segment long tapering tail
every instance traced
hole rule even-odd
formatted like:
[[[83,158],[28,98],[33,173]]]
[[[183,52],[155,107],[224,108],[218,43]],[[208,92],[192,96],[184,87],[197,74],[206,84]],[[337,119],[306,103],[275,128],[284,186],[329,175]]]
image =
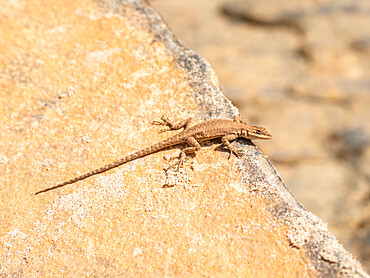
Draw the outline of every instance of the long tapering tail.
[[[87,178],[104,172],[124,164],[128,162],[136,159],[159,151],[164,149],[181,143],[174,138],[178,137],[176,135],[173,137],[168,139],[146,148],[129,155],[128,155],[121,159],[100,168],[96,169],[92,171],[76,177],[64,182],[52,187],[47,188],[39,191],[34,194],[36,195],[42,193],[62,187],[66,185],[71,184],[76,182]]]

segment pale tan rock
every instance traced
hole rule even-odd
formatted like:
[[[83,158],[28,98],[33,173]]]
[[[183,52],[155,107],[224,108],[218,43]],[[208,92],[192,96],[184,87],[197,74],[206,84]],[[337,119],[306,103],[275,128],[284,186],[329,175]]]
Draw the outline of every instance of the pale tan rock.
[[[174,148],[133,161],[111,171],[46,194],[34,196],[34,192],[115,160],[130,152],[152,144],[173,134],[161,134],[149,123],[166,113],[178,118],[193,116],[199,121],[205,118],[231,118],[237,111],[221,93],[216,75],[205,60],[197,54],[182,47],[157,14],[147,3],[139,1],[80,1],[21,2],[5,5],[1,11],[1,83],[0,182],[1,186],[0,271],[2,276],[37,277],[52,276],[75,277],[86,276],[222,276],[267,277],[343,275],[366,276],[360,265],[337,241],[320,219],[303,209],[287,189],[269,162],[254,145],[242,140],[237,144],[246,151],[243,159],[230,158],[217,141],[209,143],[177,173],[165,168],[170,164],[162,155],[174,156],[179,152]]]
[[[217,73],[225,95],[235,103],[244,117],[250,122],[266,126],[274,135],[270,142],[257,142],[260,149],[269,156],[289,188],[303,195],[295,195],[308,211],[315,211],[318,203],[326,207],[317,215],[329,223],[329,227],[347,248],[356,255],[370,272],[369,238],[370,224],[368,212],[370,182],[366,174],[369,163],[364,163],[362,158],[366,152],[366,148],[358,155],[343,155],[333,148],[338,143],[332,141],[333,135],[352,129],[364,131],[362,136],[370,136],[369,90],[370,86],[370,43],[369,34],[370,26],[370,1],[324,0],[317,1],[203,0],[189,0],[180,2],[176,0],[152,0],[153,4],[160,12],[180,41],[209,60]],[[326,196],[318,191],[307,188],[304,193],[301,189],[301,174],[308,178],[317,175],[320,183],[313,186],[327,192],[331,189],[330,172],[326,173],[324,167],[312,173],[310,165],[324,162],[333,165],[343,164],[349,176],[336,186],[343,190],[332,195],[349,197],[325,203]],[[341,211],[335,205],[342,202]]]

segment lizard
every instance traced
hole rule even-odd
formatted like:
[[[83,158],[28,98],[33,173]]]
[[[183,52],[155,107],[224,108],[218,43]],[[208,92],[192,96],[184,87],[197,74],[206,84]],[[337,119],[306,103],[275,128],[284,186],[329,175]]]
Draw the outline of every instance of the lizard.
[[[161,121],[153,121],[153,124],[167,126],[167,129],[162,129],[161,132],[171,130],[178,130],[183,128],[183,131],[169,138],[143,149],[128,155],[116,161],[102,167],[76,177],[51,187],[36,192],[35,195],[59,188],[68,184],[72,184],[76,182],[107,171],[134,160],[180,144],[189,145],[180,151],[179,161],[178,165],[182,164],[187,154],[194,153],[201,148],[199,142],[213,139],[220,138],[223,145],[232,153],[239,157],[242,155],[235,147],[231,145],[230,141],[240,138],[253,139],[272,139],[271,134],[263,127],[248,125],[239,115],[234,117],[234,120],[226,119],[213,119],[207,120],[195,125],[191,126],[192,118],[187,119],[177,123],[173,123],[168,117],[162,116]]]

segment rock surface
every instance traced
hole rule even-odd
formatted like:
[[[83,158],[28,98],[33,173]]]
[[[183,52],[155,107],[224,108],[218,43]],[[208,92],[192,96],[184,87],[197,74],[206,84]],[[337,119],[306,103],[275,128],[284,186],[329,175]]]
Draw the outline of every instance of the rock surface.
[[[287,189],[269,162],[254,145],[244,139],[234,143],[246,153],[242,159],[230,158],[217,140],[208,143],[177,172],[170,168],[172,162],[163,159],[163,155],[170,157],[179,153],[176,148],[157,153],[124,165],[109,172],[45,194],[35,196],[34,192],[113,161],[132,151],[148,146],[173,134],[161,134],[149,123],[165,114],[181,119],[192,116],[198,121],[208,118],[230,118],[238,112],[221,93],[215,73],[201,56],[182,47],[157,14],[147,3],[139,1],[21,1],[5,4],[1,11],[0,58],[0,100],[1,104],[0,135],[1,190],[0,211],[0,275],[13,277],[76,276],[264,276],[268,277],[305,276],[367,276],[359,264],[338,242],[320,219],[303,209]]]
[[[217,73],[225,95],[235,103],[246,120],[266,126],[273,134],[273,141],[256,143],[273,163],[289,188],[304,207],[328,222],[329,228],[342,243],[370,270],[370,114],[369,110],[370,98],[370,1],[326,0],[313,1],[309,0],[296,1],[292,0],[267,1],[263,0],[192,0],[184,1],[170,0],[154,0],[150,1],[159,11],[176,35],[184,45],[198,52],[210,62]]]

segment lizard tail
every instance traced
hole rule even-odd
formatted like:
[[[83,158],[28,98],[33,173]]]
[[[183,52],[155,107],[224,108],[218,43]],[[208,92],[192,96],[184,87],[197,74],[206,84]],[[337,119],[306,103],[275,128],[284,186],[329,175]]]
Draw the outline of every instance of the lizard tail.
[[[107,165],[103,167],[96,169],[92,171],[76,177],[64,182],[52,187],[47,188],[43,190],[36,192],[35,195],[42,193],[59,188],[64,186],[87,178],[104,172],[109,170],[122,164],[126,162],[120,163],[118,163],[122,161],[120,160],[119,160],[115,162]],[[117,164],[115,167],[114,164]]]
[[[128,162],[145,156],[159,151],[177,144],[179,144],[173,140],[173,138],[168,139],[156,144],[134,153],[126,156],[121,159],[100,168],[94,170],[66,181],[55,186],[44,189],[37,192],[34,194],[36,195],[68,185],[87,178],[104,172],[124,164]]]

